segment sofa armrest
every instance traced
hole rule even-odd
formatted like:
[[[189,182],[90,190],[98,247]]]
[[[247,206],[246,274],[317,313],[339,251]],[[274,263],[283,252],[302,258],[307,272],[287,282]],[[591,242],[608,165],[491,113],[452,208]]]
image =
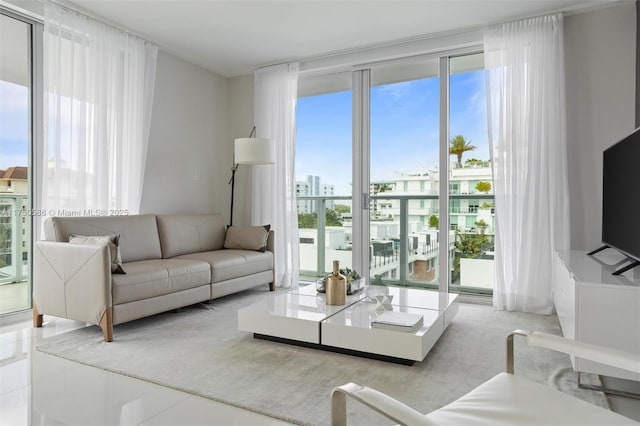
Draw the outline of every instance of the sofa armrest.
[[[112,302],[111,281],[110,252],[107,246],[95,245],[78,245],[61,242],[37,241],[34,246],[33,267],[33,302],[39,315],[46,314],[101,325],[106,315],[110,317]]]

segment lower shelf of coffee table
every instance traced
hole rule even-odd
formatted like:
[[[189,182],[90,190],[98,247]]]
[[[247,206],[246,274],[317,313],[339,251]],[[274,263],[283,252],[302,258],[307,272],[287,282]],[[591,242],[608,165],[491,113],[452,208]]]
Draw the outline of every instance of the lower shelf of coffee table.
[[[320,344],[301,341],[256,333],[254,333],[253,338],[298,346],[338,353],[365,358],[400,364],[410,366],[414,365],[416,361],[408,359],[400,358],[378,354],[354,350],[338,347],[334,347]]]

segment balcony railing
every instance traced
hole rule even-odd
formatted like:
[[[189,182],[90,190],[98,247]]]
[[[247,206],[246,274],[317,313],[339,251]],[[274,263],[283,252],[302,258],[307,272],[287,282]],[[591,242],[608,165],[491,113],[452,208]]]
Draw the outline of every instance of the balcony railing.
[[[24,282],[28,280],[28,255],[30,247],[30,218],[27,214],[28,202],[28,196],[24,195],[0,193],[0,285],[4,284]]]
[[[425,201],[425,208],[420,210],[437,211],[439,197],[435,195],[404,195],[383,193],[370,196],[372,209],[370,213],[370,245],[369,249],[370,279],[394,284],[436,286],[440,278],[438,257],[440,250],[440,239],[438,230],[429,227],[429,219],[431,215],[416,213],[416,209],[408,207],[418,201]],[[312,281],[330,271],[332,260],[339,260],[341,265],[352,268],[351,246],[352,242],[351,213],[343,217],[342,226],[327,226],[325,214],[318,214],[315,228],[300,229],[300,281]],[[448,241],[449,264],[451,269],[444,277],[454,276],[452,286],[476,287],[467,283],[461,283],[462,276],[460,263],[456,258],[465,257],[456,247],[456,239],[467,238],[467,245],[478,233],[493,243],[493,231],[492,222],[486,227],[466,227],[461,225],[449,232]],[[343,204],[351,206],[351,196],[299,196],[298,200],[307,207],[313,202],[313,213],[324,212],[328,206]],[[470,195],[450,195],[448,199],[493,201],[493,194],[474,194]],[[486,279],[476,288],[487,290],[493,287]],[[373,206],[382,204],[394,206],[373,211]],[[483,260],[492,259],[492,249],[482,255]],[[464,267],[470,269],[471,262],[465,258]],[[479,214],[470,210],[467,214]],[[471,266],[480,268],[480,263]]]

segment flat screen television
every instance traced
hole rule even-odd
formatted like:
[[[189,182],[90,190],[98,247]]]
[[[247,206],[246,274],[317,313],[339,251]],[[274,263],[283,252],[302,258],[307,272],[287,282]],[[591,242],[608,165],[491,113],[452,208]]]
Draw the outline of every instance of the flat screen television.
[[[631,268],[640,264],[640,127],[628,136],[605,150],[603,154],[603,180],[602,241],[605,245],[616,249],[632,259],[632,263],[614,273],[619,274]]]

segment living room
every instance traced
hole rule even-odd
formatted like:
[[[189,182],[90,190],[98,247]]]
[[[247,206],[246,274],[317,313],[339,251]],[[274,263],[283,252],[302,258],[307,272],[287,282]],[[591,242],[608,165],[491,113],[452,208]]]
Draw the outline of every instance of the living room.
[[[487,26],[559,12],[563,13],[564,69],[566,92],[566,175],[570,216],[567,231],[570,249],[588,251],[602,246],[602,151],[631,134],[637,126],[636,59],[636,3],[632,1],[590,2],[522,2],[531,9],[508,9],[514,5],[486,3],[484,8],[505,9],[474,20],[466,13],[438,2],[408,2],[402,6],[371,7],[366,19],[380,19],[388,33],[378,29],[367,31],[356,11],[364,2],[343,2],[345,21],[335,21],[335,34],[323,45],[316,39],[318,28],[332,21],[336,12],[322,2],[308,2],[309,10],[298,4],[231,2],[200,2],[177,8],[180,24],[154,34],[146,21],[169,19],[175,11],[170,3],[150,10],[141,2],[123,2],[118,6],[104,2],[84,1],[64,4],[158,45],[152,105],[138,211],[157,215],[218,213],[240,226],[263,224],[256,212],[264,200],[256,195],[255,177],[283,165],[259,166],[240,165],[235,174],[233,216],[229,218],[234,139],[248,137],[254,125],[258,136],[270,137],[254,103],[255,73],[274,64],[299,63],[298,90],[314,78],[354,72],[383,63],[392,65],[422,55],[429,60],[433,52],[475,53],[483,47],[482,30]],[[313,394],[323,389],[310,379],[306,404],[277,411],[262,403],[246,403],[237,394],[247,391],[252,399],[257,391],[280,393],[266,377],[249,375],[239,382],[245,387],[254,386],[255,392],[237,388],[235,400],[189,387],[189,377],[136,381],[112,371],[128,372],[126,367],[72,356],[72,342],[61,340],[53,346],[51,338],[88,328],[95,344],[103,345],[100,328],[46,314],[44,327],[35,329],[24,315],[31,310],[30,288],[26,303],[17,313],[2,316],[0,338],[6,355],[0,368],[2,424],[67,423],[203,424],[210,423],[268,424],[283,421],[315,423],[297,413],[320,403],[328,416],[330,394]],[[560,312],[549,315],[514,313],[514,323],[506,319],[512,309],[483,311],[491,308],[491,292],[476,291],[460,293],[461,309],[450,324],[471,326],[473,312],[499,336],[511,324],[531,330],[535,324],[556,335],[565,329]],[[197,310],[223,316],[234,325],[232,333],[214,327],[206,333],[232,339],[250,334],[236,330],[234,315],[247,301],[271,296],[267,286],[216,299]],[[284,28],[273,32],[283,38],[268,40],[260,16],[272,25],[282,25],[276,14],[284,7],[292,16],[307,16],[295,29],[301,34],[307,25],[310,39],[301,37],[293,50],[286,41],[294,38]],[[162,344],[143,339],[151,320],[145,318],[114,326],[114,343],[131,331],[132,341],[147,342],[139,350],[162,354]],[[432,372],[436,381],[414,391],[436,392],[435,402],[446,403],[464,394],[436,370]],[[13,0],[0,2],[1,10],[42,23],[42,2]],[[271,343],[272,356],[319,362],[315,351]],[[448,328],[421,364],[446,366],[435,361],[446,343],[457,344],[455,329]],[[300,266],[300,280],[313,282],[319,276],[308,272],[328,272],[332,254],[321,260],[313,253],[315,269]],[[356,371],[380,365],[382,371],[386,365],[344,355],[328,359]],[[637,401],[608,396],[610,408],[637,419]],[[489,338],[482,344],[492,347],[482,356],[496,355],[491,365],[503,365],[502,340]],[[75,383],[70,393],[50,404],[44,396],[59,392],[52,384],[57,379]],[[354,228],[348,239],[353,245],[353,256],[367,259],[357,247],[365,235]],[[440,13],[443,26],[420,24],[438,31],[416,30],[423,19]],[[201,29],[207,26],[192,16],[216,15],[217,25],[210,33]],[[245,16],[255,26],[245,40],[236,33]],[[473,370],[473,357],[454,358],[466,371]],[[459,388],[469,389],[486,379],[468,372],[472,379]],[[73,404],[73,398],[89,398],[86,412]],[[449,279],[442,279],[431,289],[448,291]],[[306,385],[296,381],[302,374],[283,379],[291,387]],[[366,183],[353,181],[353,195],[364,190]],[[221,50],[204,55],[208,42]],[[499,327],[491,327],[489,317],[505,322]],[[344,375],[343,382],[358,381],[358,375]],[[551,270],[555,267],[549,259],[540,269]],[[452,158],[447,151],[441,164],[448,164]],[[369,266],[359,262],[357,269],[370,271]],[[330,375],[330,365],[316,367]],[[103,383],[111,381],[120,383],[114,389]],[[402,26],[414,29],[414,33],[400,32]],[[356,196],[350,214],[358,211]],[[568,357],[561,359],[563,369],[569,365]],[[463,1],[459,5],[481,13]],[[123,357],[135,357],[134,352],[122,352]],[[194,46],[179,44],[190,38]],[[637,280],[631,271],[624,274],[632,280]],[[279,285],[275,294],[288,291]],[[145,377],[130,370],[128,376]],[[222,383],[231,388],[232,377]],[[355,100],[356,85],[350,88]],[[159,364],[157,370],[171,370]]]

